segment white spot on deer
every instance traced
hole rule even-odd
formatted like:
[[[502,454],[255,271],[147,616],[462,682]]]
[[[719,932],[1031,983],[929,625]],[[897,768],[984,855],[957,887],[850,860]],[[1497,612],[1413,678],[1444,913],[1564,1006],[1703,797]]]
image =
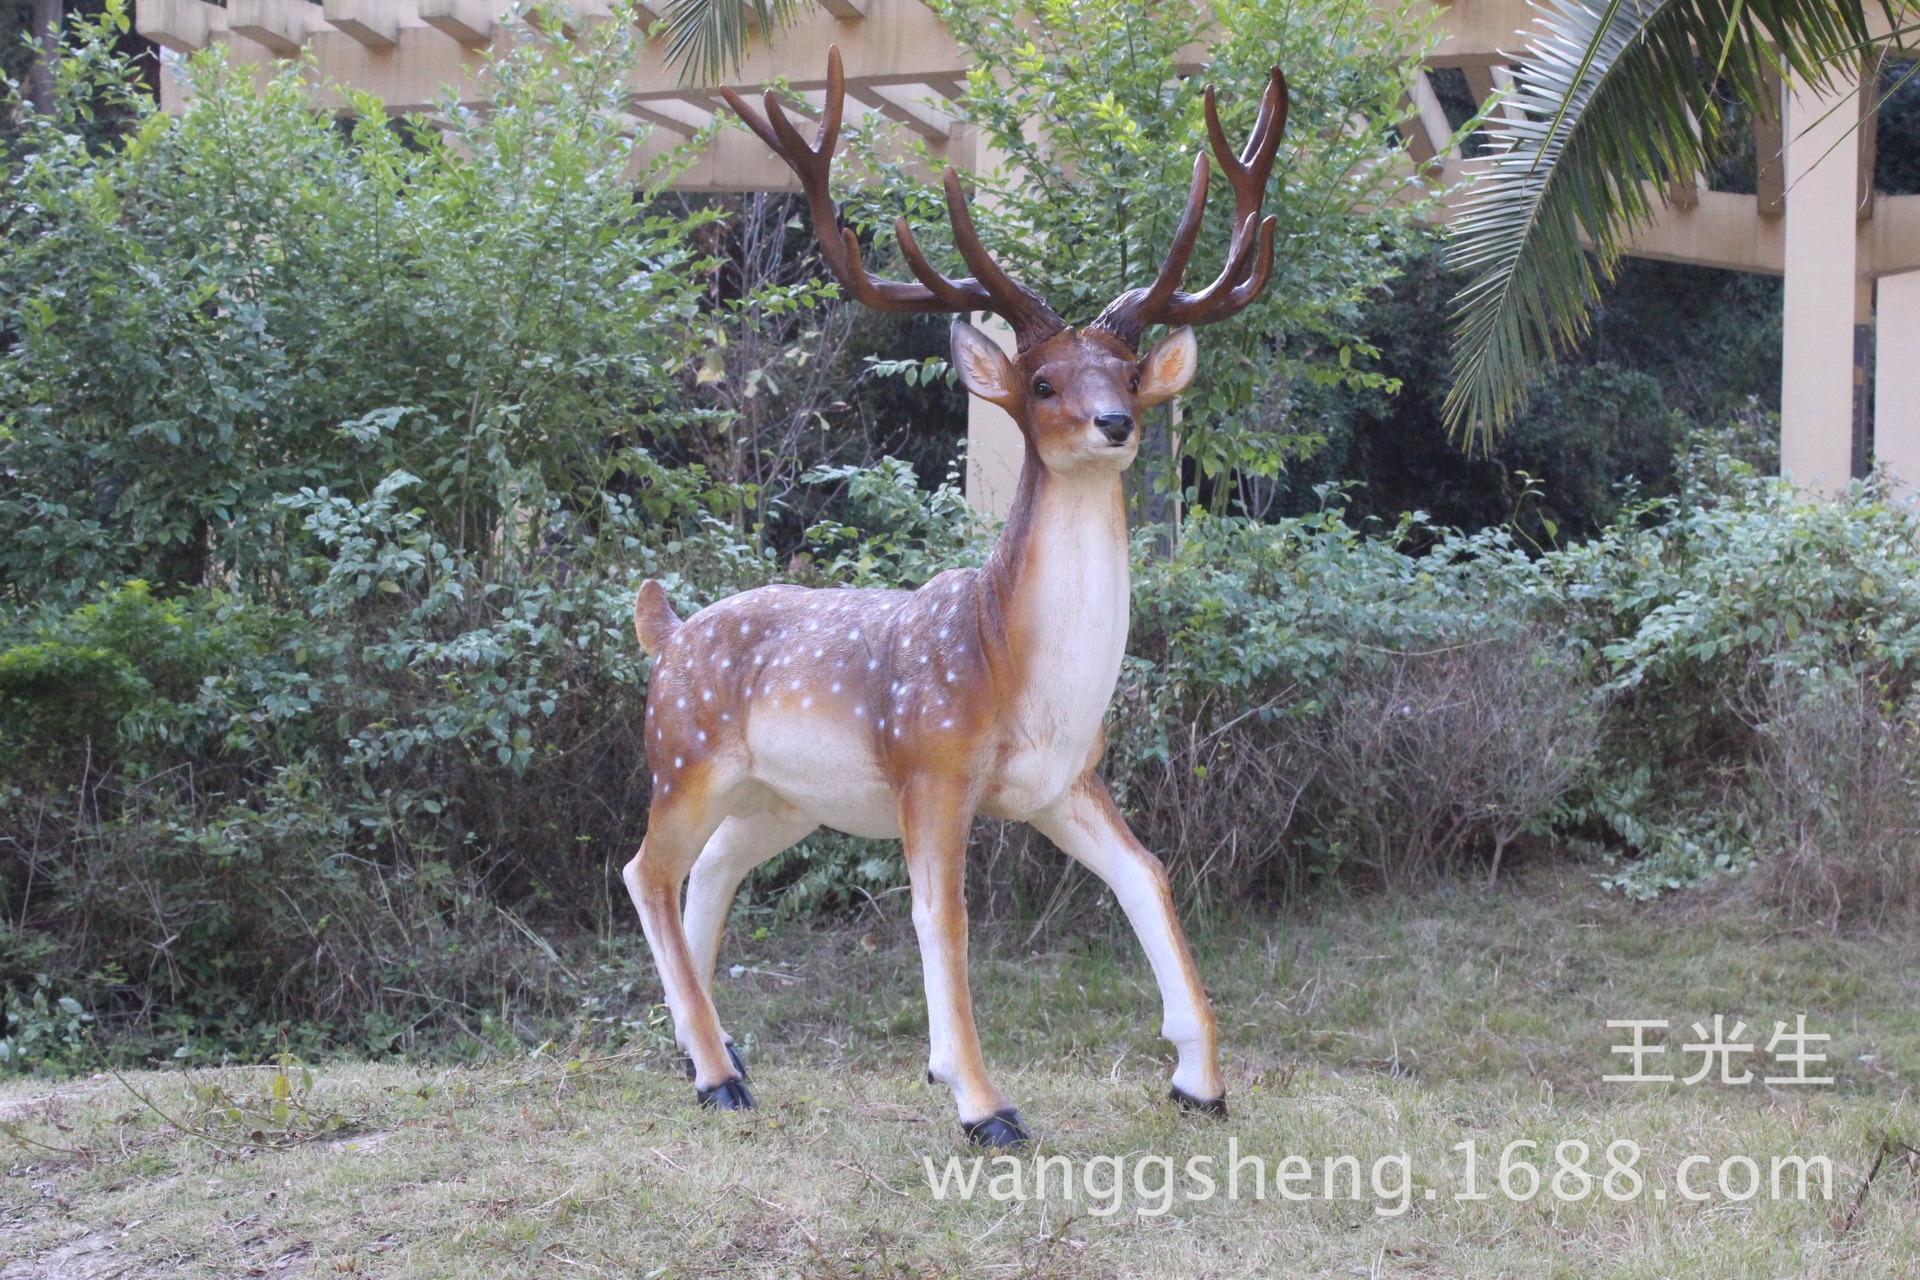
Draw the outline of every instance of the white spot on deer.
[[[848,633],[848,638],[852,640],[858,640],[860,637],[860,632],[858,628],[855,628]]]
[[[676,756],[674,759],[674,767],[678,769],[683,767],[684,762],[682,757]]]
[[[836,681],[831,684],[831,692],[836,693],[840,692],[842,687],[841,683]]]
[[[955,672],[950,670],[945,673],[945,680],[950,683],[955,681],[957,677]]]
[[[946,719],[942,721],[942,728],[951,728],[954,723],[952,719]]]
[[[740,635],[745,636],[750,635],[751,628],[749,623],[743,622],[740,627]]]
[[[803,697],[801,704],[803,708],[810,708],[813,703],[813,697],[809,695],[810,696]]]
[[[813,653],[814,658],[819,658],[823,656],[824,652],[823,648],[816,648]]]
[[[703,743],[707,741],[707,733],[703,730],[697,731],[697,740]]]
[[[712,694],[711,690],[702,690],[700,695],[702,701],[712,701]]]
[[[864,706],[856,706],[853,713],[857,718],[864,717]]]
[[[682,709],[686,706],[686,701],[684,697],[676,698],[676,707]]]

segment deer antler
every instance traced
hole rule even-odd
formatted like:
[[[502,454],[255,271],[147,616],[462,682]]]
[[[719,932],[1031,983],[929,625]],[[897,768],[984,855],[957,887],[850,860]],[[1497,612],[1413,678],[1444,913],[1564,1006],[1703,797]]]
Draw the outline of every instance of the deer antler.
[[[721,88],[722,96],[743,122],[796,172],[808,201],[815,234],[828,269],[854,299],[877,310],[916,313],[991,311],[1006,320],[1014,330],[1019,350],[1024,351],[1068,327],[1041,297],[1011,278],[988,254],[974,229],[957,174],[949,165],[942,178],[955,244],[975,276],[961,279],[948,278],[932,268],[903,217],[895,220],[896,239],[919,283],[886,280],[866,270],[854,231],[839,226],[839,211],[830,194],[830,169],[839,138],[844,96],[844,76],[838,47],[830,48],[825,110],[814,144],[809,146],[791,124],[773,92],[764,94],[764,118],[730,88]]]
[[[1197,155],[1188,200],[1162,268],[1151,287],[1129,290],[1111,303],[1092,324],[1136,348],[1143,331],[1152,324],[1201,325],[1228,318],[1248,305],[1263,290],[1271,272],[1276,217],[1258,218],[1287,115],[1287,85],[1282,71],[1274,67],[1250,139],[1238,157],[1234,155],[1219,120],[1213,87],[1205,90],[1205,114],[1211,148],[1235,193],[1234,231],[1224,267],[1215,280],[1195,294],[1178,290],[1200,232],[1210,172],[1206,154]]]

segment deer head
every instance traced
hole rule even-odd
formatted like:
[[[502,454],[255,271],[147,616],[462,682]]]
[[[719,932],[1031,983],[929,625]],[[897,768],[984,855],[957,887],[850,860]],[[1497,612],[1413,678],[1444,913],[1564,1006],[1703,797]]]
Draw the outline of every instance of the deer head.
[[[1002,317],[1015,333],[1014,356],[964,319],[953,325],[952,363],[968,392],[1004,409],[1018,424],[1030,450],[1051,472],[1083,468],[1123,470],[1137,454],[1139,415],[1183,391],[1195,372],[1197,353],[1192,328],[1231,317],[1259,296],[1271,273],[1276,218],[1259,214],[1287,117],[1285,76],[1274,67],[1251,136],[1241,154],[1234,154],[1221,127],[1213,87],[1205,90],[1205,114],[1211,149],[1234,192],[1233,235],[1222,272],[1198,293],[1180,289],[1202,225],[1212,167],[1206,154],[1197,155],[1186,205],[1163,264],[1152,285],[1124,292],[1083,328],[1073,329],[1042,298],[999,267],[978,238],[956,170],[946,167],[942,183],[955,246],[974,275],[958,280],[934,269],[904,218],[895,219],[895,239],[916,281],[885,280],[866,270],[855,232],[842,226],[828,183],[842,123],[844,79],[839,50],[830,50],[825,109],[813,144],[804,142],[771,90],[764,95],[764,116],[729,88],[721,91],[732,109],[800,178],[823,259],[849,296],[876,310],[913,313],[985,311]],[[1175,330],[1142,358],[1137,349],[1145,330],[1159,323]]]

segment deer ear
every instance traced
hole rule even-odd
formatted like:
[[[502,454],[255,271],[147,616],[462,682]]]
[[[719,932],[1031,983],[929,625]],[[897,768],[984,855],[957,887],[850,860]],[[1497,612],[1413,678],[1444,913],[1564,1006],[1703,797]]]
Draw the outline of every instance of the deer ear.
[[[962,385],[971,393],[1012,413],[1019,399],[1019,381],[1017,372],[999,344],[971,324],[960,321],[953,324],[951,340],[952,361]]]
[[[1183,326],[1160,341],[1140,363],[1141,379],[1138,396],[1142,408],[1151,408],[1176,396],[1186,389],[1194,377],[1197,366],[1197,345],[1192,326]]]

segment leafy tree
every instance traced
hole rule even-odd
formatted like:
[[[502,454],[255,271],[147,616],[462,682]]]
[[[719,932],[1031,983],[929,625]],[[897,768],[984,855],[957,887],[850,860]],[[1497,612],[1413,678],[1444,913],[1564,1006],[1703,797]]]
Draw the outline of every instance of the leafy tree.
[[[447,105],[445,132],[388,121],[379,103],[363,98],[345,127],[310,112],[301,70],[291,67],[259,90],[211,50],[182,69],[195,89],[178,119],[159,113],[108,48],[117,5],[58,66],[68,89],[56,114],[29,122],[6,178],[13,195],[0,218],[0,486],[0,588],[18,596],[133,575],[168,584],[275,571],[283,519],[274,495],[319,488],[363,498],[396,470],[421,479],[413,496],[453,548],[484,553],[546,495],[591,507],[629,449],[665,422],[693,348],[697,254],[687,239],[693,221],[658,215],[636,200],[624,172],[631,146],[613,123],[639,36],[624,22],[583,43],[528,42],[494,63],[495,93],[485,112]],[[123,135],[103,145],[87,138],[87,116],[105,92],[131,120]]]

